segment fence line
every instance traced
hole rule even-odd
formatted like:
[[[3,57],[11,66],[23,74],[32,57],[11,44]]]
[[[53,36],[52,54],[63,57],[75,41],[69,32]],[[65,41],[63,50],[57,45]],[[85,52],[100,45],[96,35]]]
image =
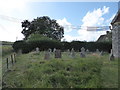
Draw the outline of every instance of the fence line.
[[[15,62],[16,64],[16,54],[14,53],[9,56],[11,57],[7,57],[5,60],[7,61],[2,65],[2,72],[3,76],[8,70],[10,70],[11,67],[14,66]]]

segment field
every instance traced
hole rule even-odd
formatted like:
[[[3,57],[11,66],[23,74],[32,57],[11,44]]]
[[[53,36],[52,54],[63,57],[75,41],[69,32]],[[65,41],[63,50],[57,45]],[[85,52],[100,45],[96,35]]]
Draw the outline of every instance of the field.
[[[118,62],[117,58],[115,61],[109,61],[109,56],[110,55],[106,54],[102,56],[89,54],[86,58],[81,58],[78,52],[76,53],[76,57],[74,58],[70,57],[67,52],[63,52],[62,54],[62,58],[60,59],[55,59],[53,54],[52,52],[50,60],[44,60],[44,52],[36,53],[30,52],[32,53],[17,55],[16,58],[17,62],[5,73],[4,73],[3,80],[3,84],[4,82],[3,88],[117,88],[118,86]],[[4,56],[3,59],[3,65],[4,65],[6,61],[5,61],[7,56]],[[3,72],[4,72],[4,68],[3,67]]]

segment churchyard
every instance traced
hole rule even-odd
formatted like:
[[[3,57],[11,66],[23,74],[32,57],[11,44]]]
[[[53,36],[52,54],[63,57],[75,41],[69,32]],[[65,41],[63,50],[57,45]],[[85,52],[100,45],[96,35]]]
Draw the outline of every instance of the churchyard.
[[[118,61],[119,60],[115,59],[111,61],[109,59],[110,54],[108,53],[102,52],[102,55],[101,52],[98,50],[94,51],[96,52],[91,52],[83,47],[82,47],[80,52],[78,52],[74,51],[74,48],[68,50],[63,52],[63,51],[56,49],[52,50],[50,49],[46,51],[39,51],[39,48],[36,48],[36,50],[28,53],[27,54],[23,54],[19,52],[18,55],[16,52],[15,58],[16,62],[13,61],[13,66],[11,60],[11,55],[14,53],[10,53],[6,55],[2,58],[3,76],[2,77],[3,81],[2,82],[2,87],[5,88],[117,88],[118,86]],[[7,56],[9,60],[8,69],[7,67],[6,60]]]

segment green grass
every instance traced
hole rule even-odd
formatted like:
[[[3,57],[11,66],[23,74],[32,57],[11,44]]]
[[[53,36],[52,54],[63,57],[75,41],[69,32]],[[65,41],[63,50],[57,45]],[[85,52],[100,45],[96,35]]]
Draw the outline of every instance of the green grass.
[[[85,58],[80,58],[79,54],[77,52],[76,58],[73,58],[69,57],[67,53],[63,53],[62,59],[54,59],[54,58],[53,54],[50,60],[44,60],[44,52],[42,52],[38,54],[33,54],[33,53],[18,55],[16,59],[17,59],[17,63],[11,68],[11,71],[8,71],[4,77],[3,78],[3,82],[5,82],[7,84],[3,87],[16,88],[117,88],[118,86],[118,71],[117,73],[118,68],[118,64],[117,60],[113,61],[109,61],[108,59],[108,55],[100,56],[102,57],[89,55]]]

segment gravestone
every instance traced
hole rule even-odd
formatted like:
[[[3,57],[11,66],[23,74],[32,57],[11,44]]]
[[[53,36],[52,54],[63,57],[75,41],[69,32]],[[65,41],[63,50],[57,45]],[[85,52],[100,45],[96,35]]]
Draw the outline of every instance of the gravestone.
[[[52,53],[52,49],[50,48],[48,50],[50,55]]]
[[[50,55],[49,51],[46,51],[45,54],[44,58],[45,60],[49,60],[50,59]]]
[[[82,57],[86,57],[85,52],[85,48],[83,46],[81,49],[80,56]]]
[[[110,52],[109,60],[112,61],[114,60],[113,50],[111,48],[111,54]]]
[[[101,51],[99,55],[102,56],[103,56],[103,51]]]
[[[37,46],[36,51],[36,53],[39,53],[39,48]]]
[[[61,58],[61,50],[57,49],[56,51],[55,49],[55,58]]]
[[[71,50],[71,57],[75,58],[73,57],[75,57],[75,52],[73,47]]]
[[[99,54],[100,53],[99,49],[96,49],[96,53]]]
[[[55,47],[53,50],[54,54],[56,50],[56,49]]]
[[[70,55],[71,54],[69,48],[67,51],[68,55]]]
[[[22,54],[22,49],[19,49],[17,53],[20,54]]]
[[[89,54],[89,50],[87,48],[86,53]]]

